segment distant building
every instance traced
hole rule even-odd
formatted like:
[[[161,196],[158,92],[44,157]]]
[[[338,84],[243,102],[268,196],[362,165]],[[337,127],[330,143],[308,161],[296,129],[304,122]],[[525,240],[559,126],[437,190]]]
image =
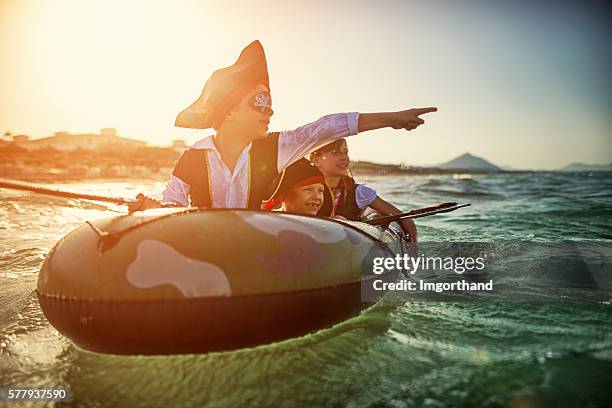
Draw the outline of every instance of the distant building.
[[[18,144],[20,144],[28,142],[30,138],[26,135],[14,135],[16,136],[12,136],[13,141]]]
[[[73,151],[79,149],[88,150],[92,150],[104,148],[137,148],[147,146],[146,142],[131,139],[117,136],[117,131],[113,128],[102,128],[99,134],[71,134],[65,131],[55,132],[54,136],[38,139],[29,140],[27,136],[22,135],[13,137],[13,140],[20,146],[30,150],[36,150],[46,148],[51,148],[62,151]]]
[[[117,130],[114,128],[102,128],[100,131],[100,136],[117,137]]]

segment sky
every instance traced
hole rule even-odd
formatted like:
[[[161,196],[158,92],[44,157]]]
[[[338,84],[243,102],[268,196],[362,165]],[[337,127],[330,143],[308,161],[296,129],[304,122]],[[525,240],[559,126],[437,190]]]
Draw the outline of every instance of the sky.
[[[147,141],[150,145],[168,145],[176,138],[192,143],[213,131],[173,128],[175,116],[198,97],[207,78],[216,69],[233,64],[243,47],[258,38],[266,49],[275,114],[270,123],[270,130],[290,130],[329,113],[393,111],[417,107],[438,106],[439,112],[423,116],[427,123],[411,133],[384,128],[349,138],[351,159],[412,165],[438,165],[466,152],[500,165],[520,169],[557,169],[573,162],[612,163],[612,47],[608,47],[612,32],[612,12],[605,2],[453,1],[234,1],[230,2],[176,1],[0,0],[0,131],[40,138],[58,131],[93,134],[106,127],[118,128],[118,135]]]

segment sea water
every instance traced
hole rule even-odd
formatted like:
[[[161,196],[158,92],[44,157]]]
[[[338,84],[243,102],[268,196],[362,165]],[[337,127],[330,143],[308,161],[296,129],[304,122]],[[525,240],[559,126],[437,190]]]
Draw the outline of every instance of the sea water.
[[[340,325],[303,337],[253,349],[203,355],[152,356],[119,356],[94,353],[77,348],[47,323],[34,294],[39,269],[52,244],[85,221],[117,215],[123,208],[0,189],[0,388],[70,388],[74,400],[58,406],[90,407],[287,406],[352,406],[427,407],[610,406],[612,402],[612,308],[610,301],[610,263],[604,264],[599,277],[576,287],[572,274],[585,268],[580,257],[565,257],[562,263],[547,264],[539,248],[564,242],[610,249],[612,242],[612,173],[565,173],[541,172],[494,175],[382,176],[360,178],[387,200],[406,210],[448,201],[471,202],[472,206],[450,213],[417,220],[420,242],[486,243],[498,259],[495,280],[504,286],[483,301],[477,297],[455,301],[417,299],[380,303]],[[158,181],[133,180],[120,182],[72,183],[55,187],[81,192],[131,197],[138,192],[159,195],[164,186]],[[552,295],[544,302],[517,302],[513,295],[538,283],[564,289],[563,296]],[[515,248],[526,243],[533,244],[528,254]]]

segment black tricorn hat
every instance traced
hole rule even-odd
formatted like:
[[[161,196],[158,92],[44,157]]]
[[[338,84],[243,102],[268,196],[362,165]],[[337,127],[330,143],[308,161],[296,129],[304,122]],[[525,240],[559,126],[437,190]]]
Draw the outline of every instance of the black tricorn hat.
[[[260,84],[266,85],[270,90],[266,58],[263,48],[260,42],[256,40],[243,49],[236,62],[232,65],[215,71],[207,81],[199,98],[187,108],[178,114],[174,126],[186,128],[204,129],[212,127],[218,128],[230,112],[242,98],[248,92]]]
[[[321,183],[325,187],[324,196],[324,201],[333,200],[333,197],[329,188],[326,183],[323,175],[318,168],[314,166],[311,162],[304,158],[302,158],[285,169],[281,175],[276,189],[270,198],[263,203],[262,209],[266,210],[270,210],[280,205],[285,195],[294,188],[317,183]],[[323,206],[317,215],[326,217],[332,215],[333,204],[331,207],[327,206]]]

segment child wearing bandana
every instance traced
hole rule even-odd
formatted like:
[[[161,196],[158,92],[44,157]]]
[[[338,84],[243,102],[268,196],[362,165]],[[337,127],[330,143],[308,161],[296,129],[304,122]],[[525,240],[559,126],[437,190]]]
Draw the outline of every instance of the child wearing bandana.
[[[262,209],[279,211],[310,215],[327,216],[331,216],[331,207],[327,206],[325,210],[321,211],[324,202],[332,200],[331,192],[325,183],[325,179],[322,173],[307,160],[303,158],[288,167],[282,174],[278,186],[270,199],[263,203]]]

